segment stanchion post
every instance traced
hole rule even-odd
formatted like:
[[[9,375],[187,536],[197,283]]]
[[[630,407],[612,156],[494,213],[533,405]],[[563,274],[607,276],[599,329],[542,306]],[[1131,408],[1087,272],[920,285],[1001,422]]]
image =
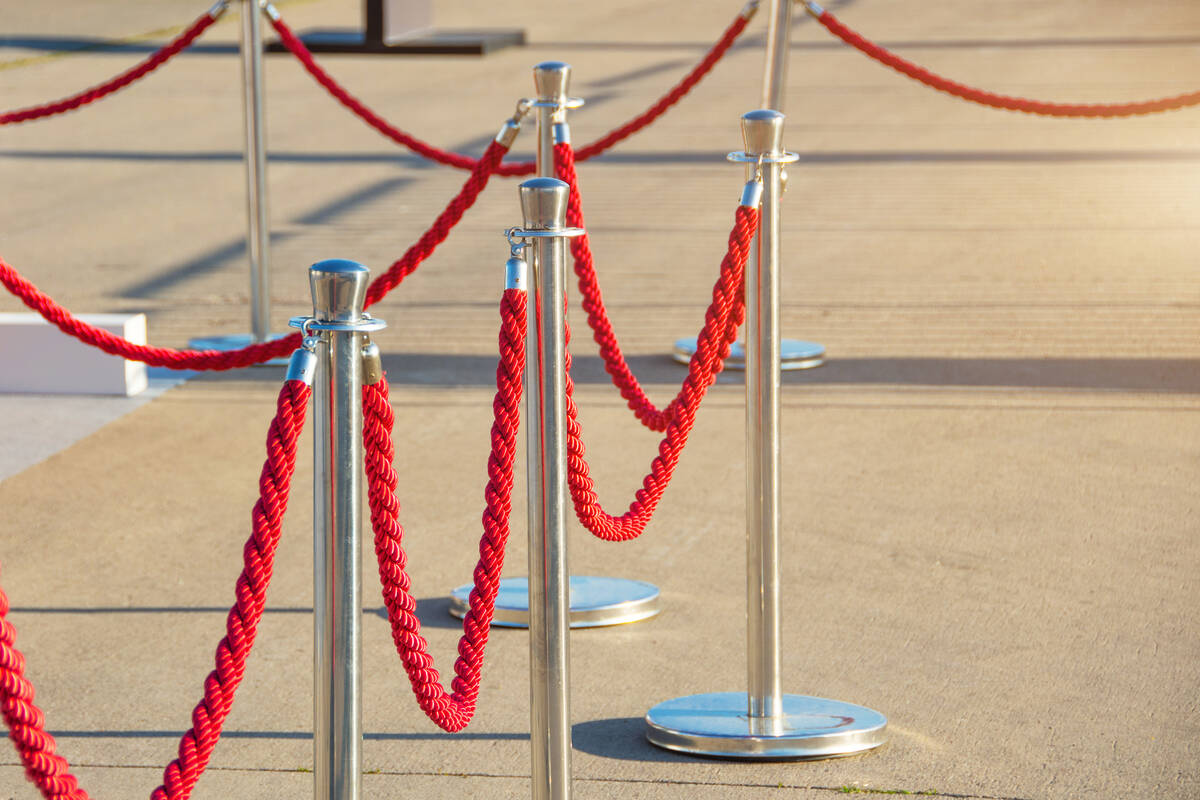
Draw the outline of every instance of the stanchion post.
[[[526,234],[532,234],[530,329],[533,335],[527,337],[526,371],[529,546],[529,618],[530,644],[532,797],[536,800],[568,800],[571,794],[569,688],[569,587],[566,532],[570,498],[567,483],[564,292],[566,259],[565,218],[570,187],[553,178],[535,178],[520,184],[520,197]]]
[[[764,109],[782,111],[786,90],[789,52],[792,29],[794,0],[770,0],[769,7],[762,92],[762,105]],[[781,369],[788,370],[810,369],[825,363],[825,347],[819,343],[793,339],[780,339],[779,348]],[[747,363],[747,338],[750,334],[746,334],[735,342],[725,363],[727,368],[744,369]],[[696,349],[696,337],[686,337],[676,340],[671,354],[675,361],[687,364]]]
[[[269,219],[267,201],[265,126],[263,98],[264,90],[260,0],[243,0],[241,45],[245,130],[245,151],[251,303],[251,335],[254,342],[265,342],[270,336],[269,253]]]
[[[576,628],[605,626],[636,622],[656,616],[660,612],[658,588],[649,582],[603,576],[577,576],[570,576],[570,626]],[[536,64],[533,71],[537,97],[528,103],[535,115],[537,130],[536,171],[541,178],[556,179],[554,145],[571,141],[565,112],[583,105],[583,100],[568,96],[571,65],[556,60]],[[505,578],[500,581],[492,625],[507,627],[527,627],[530,623],[531,609],[538,607],[533,595],[536,587],[525,578]],[[470,606],[471,583],[453,589],[450,610],[457,617],[465,616]],[[537,329],[536,303],[529,303],[528,330]],[[529,485],[534,485],[536,465],[530,460]],[[530,417],[529,431],[536,430],[535,418]],[[532,350],[529,363],[534,363]]]
[[[314,411],[314,797],[318,800],[358,800],[361,796],[362,735],[361,708],[361,539],[363,459],[361,394],[367,333],[385,326],[362,312],[369,276],[367,267],[352,261],[334,259],[320,262],[309,268],[314,310],[313,317],[295,317],[290,323],[305,332],[304,346],[315,354]]]
[[[746,163],[752,177],[761,172],[760,227],[747,264],[746,274],[747,584],[747,691],[704,694],[673,699],[657,705],[646,714],[648,740],[661,747],[704,755],[753,759],[822,758],[847,755],[878,747],[886,740],[886,719],[877,712],[861,706],[820,698],[783,694],[781,674],[780,509],[780,411],[781,365],[779,316],[780,208],[783,166],[797,157],[782,150],[783,113],[765,108],[742,116],[744,151],[730,154],[730,160]]]
[[[762,108],[783,111],[783,101],[786,84],[790,43],[792,26],[794,0],[770,0],[766,45],[762,100]]]

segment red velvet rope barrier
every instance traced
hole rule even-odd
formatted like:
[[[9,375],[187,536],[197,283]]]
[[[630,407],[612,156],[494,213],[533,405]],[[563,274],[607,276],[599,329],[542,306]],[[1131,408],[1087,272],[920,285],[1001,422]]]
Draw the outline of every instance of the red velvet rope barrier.
[[[435,162],[461,169],[471,169],[477,162],[471,157],[437,148],[394,126],[372,111],[330,76],[317,62],[313,55],[281,18],[273,15],[271,22],[283,44],[302,64],[312,77],[345,107],[386,137]],[[591,143],[580,148],[578,158],[582,160],[598,155],[647,126],[660,117],[700,82],[726,53],[745,28],[758,6],[754,4],[747,7],[733,22],[700,62],[677,84],[646,111]],[[533,175],[535,162],[514,162],[499,166],[495,173],[506,176]]]
[[[410,581],[405,571],[407,557],[402,546],[403,530],[398,521],[399,505],[395,495],[397,477],[392,465],[394,455],[391,434],[394,418],[388,400],[387,380],[363,387],[365,459],[371,515],[384,600],[397,652],[401,657],[420,708],[444,731],[459,731],[469,723],[475,711],[485,650],[508,538],[514,458],[520,419],[521,385],[525,354],[526,292],[512,289],[505,291],[501,305],[500,357],[497,369],[491,453],[488,462],[488,482],[485,492],[486,507],[469,611],[464,619],[451,693],[444,691],[415,613],[416,604],[410,592]]]
[[[628,406],[643,425],[654,431],[665,431],[683,400],[684,388],[661,410],[649,399],[625,359],[607,313],[596,273],[588,235],[584,235],[569,240],[584,311],[608,373]],[[582,211],[573,151],[570,143],[558,143],[554,147],[556,175],[570,186],[567,214],[567,226],[586,228]],[[718,278],[718,286],[714,288],[713,301],[705,315],[705,327],[709,334],[719,336],[727,323],[729,307],[718,307],[718,298],[722,303],[727,299],[724,290],[718,291],[726,277],[723,271]],[[710,364],[695,364],[693,358],[693,368],[701,373],[712,368]]]
[[[16,123],[47,117],[73,110],[107,96],[128,86],[161,66],[190,45],[216,21],[227,7],[224,3],[215,7],[198,19],[175,39],[133,68],[104,83],[67,98],[45,105],[7,112],[0,115],[0,125]]]
[[[267,438],[267,455],[259,481],[260,496],[252,512],[253,531],[244,547],[244,566],[236,585],[236,600],[227,618],[227,633],[216,648],[216,667],[204,681],[203,697],[192,713],[192,727],[180,740],[178,757],[165,768],[163,782],[150,796],[155,800],[186,800],[208,763],[243,676],[246,660],[251,650],[262,615],[295,465],[297,439],[303,427],[310,388],[300,381],[287,381],[282,387]],[[15,645],[16,631],[6,617],[9,609],[8,598],[0,588],[0,708],[29,780],[37,786],[45,800],[89,800],[70,772],[67,760],[56,754],[56,741],[46,732],[44,715],[34,703],[34,687],[24,675],[24,657]]]
[[[285,355],[300,345],[300,335],[296,333],[283,338],[231,351],[194,351],[138,345],[80,320],[23,277],[0,257],[0,282],[26,305],[65,333],[108,353],[154,366],[191,370],[226,370],[245,367]],[[367,292],[366,305],[370,306],[383,298],[431,255],[476,200],[508,149],[503,143],[494,140],[477,163],[462,188],[439,215],[433,224],[405,254],[373,281]]]
[[[692,428],[699,405],[721,371],[744,315],[744,270],[750,246],[758,224],[759,213],[756,208],[739,206],[718,282],[713,291],[713,297],[679,396],[668,410],[673,412],[650,469],[628,510],[620,516],[609,515],[600,505],[591,480],[573,395],[569,351],[567,358],[567,414],[568,482],[576,514],[581,523],[596,537],[610,541],[623,541],[635,538],[644,531],[669,483]]]
[[[1059,117],[1084,117],[1099,118],[1118,117],[1156,113],[1200,104],[1200,92],[1193,92],[1166,98],[1118,104],[1070,104],[1046,102],[996,94],[949,80],[896,55],[845,26],[827,11],[815,8],[809,3],[809,12],[835,36],[875,60],[909,77],[935,89],[972,102],[997,108],[1026,113]]]

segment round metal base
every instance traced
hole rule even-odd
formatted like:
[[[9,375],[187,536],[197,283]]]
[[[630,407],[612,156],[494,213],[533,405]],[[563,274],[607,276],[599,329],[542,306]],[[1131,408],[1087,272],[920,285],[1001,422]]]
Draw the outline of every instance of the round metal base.
[[[570,628],[598,627],[636,622],[655,616],[660,612],[658,588],[650,583],[626,579],[589,576],[571,576],[569,580],[570,604]],[[527,577],[501,579],[499,586],[492,625],[500,627],[527,628],[529,623],[528,592]],[[469,595],[473,585],[468,584],[454,589],[451,596],[450,614],[463,618],[469,609]]]
[[[195,350],[212,350],[224,352],[242,349],[256,342],[252,334],[233,334],[229,335],[196,338],[188,341],[188,348]],[[280,357],[256,364],[250,366],[269,366],[286,365],[290,362],[288,357]],[[272,334],[267,338],[274,340],[286,337],[287,333]]]
[[[784,339],[780,342],[781,370],[799,370],[817,367],[825,363],[825,348],[819,344],[800,340]],[[687,364],[696,350],[697,342],[696,337],[686,337],[675,341],[671,358],[680,363]],[[724,364],[727,369],[745,370],[745,358],[744,341],[738,340],[731,347],[730,353]]]
[[[818,759],[848,756],[878,747],[887,740],[887,719],[879,712],[857,705],[809,696],[783,695],[783,715],[776,718],[752,719],[747,715],[747,693],[729,692],[694,695],[669,700],[654,707],[646,714],[646,736],[650,742],[662,748],[700,755],[739,759]]]

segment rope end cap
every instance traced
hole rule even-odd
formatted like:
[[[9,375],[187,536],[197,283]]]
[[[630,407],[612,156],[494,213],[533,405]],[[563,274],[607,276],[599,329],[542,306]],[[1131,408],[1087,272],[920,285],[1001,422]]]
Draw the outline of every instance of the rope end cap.
[[[763,183],[758,180],[751,180],[745,184],[739,205],[750,208],[758,208],[761,203],[763,192]]]
[[[308,386],[313,385],[317,360],[315,353],[308,349],[302,347],[294,351],[291,357],[286,375],[285,381],[299,381]]]

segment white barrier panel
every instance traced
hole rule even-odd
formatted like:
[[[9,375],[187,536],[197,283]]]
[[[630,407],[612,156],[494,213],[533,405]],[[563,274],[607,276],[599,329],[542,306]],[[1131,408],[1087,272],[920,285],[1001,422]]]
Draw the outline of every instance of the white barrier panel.
[[[126,360],[85,344],[67,335],[35,313],[0,313],[0,393],[91,394],[133,396],[145,390],[148,384],[146,367],[143,363]],[[145,314],[91,314],[78,316],[82,321],[138,344],[147,344],[147,326]]]

